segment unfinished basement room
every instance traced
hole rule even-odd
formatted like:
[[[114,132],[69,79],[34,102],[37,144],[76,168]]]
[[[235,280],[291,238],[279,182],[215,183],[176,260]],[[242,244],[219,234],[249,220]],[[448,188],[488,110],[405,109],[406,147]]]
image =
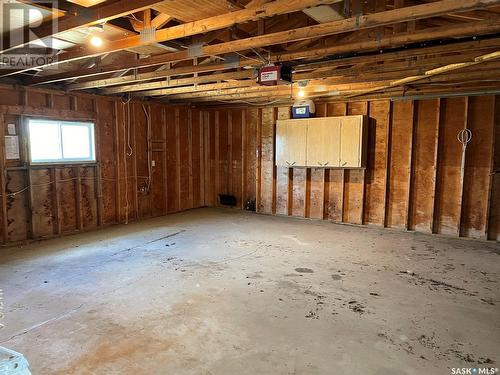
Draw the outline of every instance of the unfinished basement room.
[[[500,0],[0,0],[0,249],[0,375],[454,375],[500,375]]]

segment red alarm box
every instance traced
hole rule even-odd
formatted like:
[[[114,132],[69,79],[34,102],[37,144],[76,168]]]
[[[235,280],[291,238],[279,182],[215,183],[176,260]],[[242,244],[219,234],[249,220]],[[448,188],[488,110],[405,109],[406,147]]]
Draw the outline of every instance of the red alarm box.
[[[262,85],[271,86],[277,85],[281,83],[289,83],[292,81],[291,76],[292,72],[291,67],[280,65],[268,65],[260,68],[258,78],[258,83]]]

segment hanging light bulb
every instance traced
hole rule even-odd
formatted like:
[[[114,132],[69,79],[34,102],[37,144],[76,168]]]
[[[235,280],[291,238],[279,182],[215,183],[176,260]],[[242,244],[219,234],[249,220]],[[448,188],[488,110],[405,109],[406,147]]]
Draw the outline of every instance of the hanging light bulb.
[[[297,94],[299,98],[304,98],[305,96],[305,91],[301,88],[298,92],[298,94]]]
[[[90,40],[91,45],[95,47],[99,47],[102,46],[103,42],[102,38],[101,38],[97,36],[93,36]]]

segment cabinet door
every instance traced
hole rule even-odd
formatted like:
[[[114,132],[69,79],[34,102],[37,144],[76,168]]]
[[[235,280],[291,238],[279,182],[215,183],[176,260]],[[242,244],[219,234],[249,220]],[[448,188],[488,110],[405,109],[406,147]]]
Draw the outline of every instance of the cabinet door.
[[[337,118],[317,118],[309,121],[307,135],[307,166],[314,167],[338,167],[340,163],[340,149],[341,121]]]
[[[307,122],[304,120],[283,120],[277,122],[276,131],[276,165],[283,166],[306,166],[306,148]]]
[[[286,164],[292,166],[306,166],[307,134],[307,121],[295,121],[292,123],[288,124],[287,134],[289,150],[288,159]]]
[[[280,166],[284,166],[289,158],[289,149],[287,133],[288,125],[288,121],[278,121],[276,127],[276,145],[275,149],[276,155],[276,165]]]
[[[363,120],[362,116],[351,116],[342,118],[341,131],[341,156],[340,167],[345,168],[360,168],[361,164],[362,128]]]

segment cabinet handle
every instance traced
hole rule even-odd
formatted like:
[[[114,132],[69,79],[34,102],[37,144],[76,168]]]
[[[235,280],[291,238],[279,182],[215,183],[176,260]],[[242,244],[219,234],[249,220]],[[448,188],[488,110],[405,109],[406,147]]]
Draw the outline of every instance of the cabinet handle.
[[[344,162],[342,165],[343,166],[344,166],[348,163],[346,162]]]
[[[326,166],[330,163],[328,162],[327,162],[322,165],[325,166]]]
[[[323,164],[319,162],[318,163],[319,166],[323,166]]]
[[[296,162],[294,162],[290,164],[292,165],[292,166],[296,164]]]
[[[285,161],[287,165],[291,166],[289,165],[291,164],[287,161]]]

